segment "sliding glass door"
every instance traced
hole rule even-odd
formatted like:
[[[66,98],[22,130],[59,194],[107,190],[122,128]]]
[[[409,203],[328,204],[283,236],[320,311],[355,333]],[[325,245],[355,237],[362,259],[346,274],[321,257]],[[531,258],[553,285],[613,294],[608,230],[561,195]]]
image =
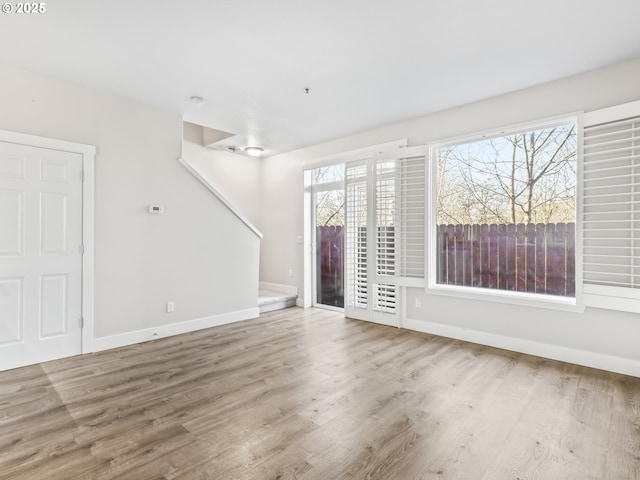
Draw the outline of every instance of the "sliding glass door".
[[[316,266],[316,304],[340,308],[344,307],[344,287],[343,276],[344,254],[344,188],[315,192],[315,202]]]
[[[344,243],[345,209],[344,174],[344,163],[315,169],[313,173],[313,188],[312,192],[315,245],[315,280],[314,305],[339,308],[344,308]]]
[[[402,287],[424,287],[425,189],[425,147],[396,148],[387,150],[373,151],[361,156],[353,156],[345,163],[316,168],[308,172],[307,181],[310,188],[313,245],[312,252],[314,305],[344,309],[346,316],[388,325],[399,326]]]

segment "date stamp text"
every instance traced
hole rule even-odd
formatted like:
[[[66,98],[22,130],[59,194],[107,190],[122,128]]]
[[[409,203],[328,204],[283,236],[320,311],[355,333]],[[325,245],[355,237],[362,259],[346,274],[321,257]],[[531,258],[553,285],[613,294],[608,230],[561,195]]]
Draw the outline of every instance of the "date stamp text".
[[[3,13],[8,14],[14,13],[17,14],[42,14],[46,12],[46,3],[13,3],[7,2],[2,4],[1,9]]]

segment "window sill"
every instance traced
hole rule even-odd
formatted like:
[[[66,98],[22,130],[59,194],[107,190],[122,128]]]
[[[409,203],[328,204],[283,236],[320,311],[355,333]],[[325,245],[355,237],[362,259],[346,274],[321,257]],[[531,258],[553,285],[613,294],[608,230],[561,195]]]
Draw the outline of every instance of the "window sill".
[[[550,295],[496,290],[484,288],[431,284],[425,290],[427,294],[432,294],[484,301],[494,302],[540,308],[574,312],[584,312],[584,305],[576,298],[569,298]]]
[[[635,313],[640,313],[640,290],[636,288],[626,288],[586,284],[584,286],[584,296],[585,304],[590,307],[619,311]]]

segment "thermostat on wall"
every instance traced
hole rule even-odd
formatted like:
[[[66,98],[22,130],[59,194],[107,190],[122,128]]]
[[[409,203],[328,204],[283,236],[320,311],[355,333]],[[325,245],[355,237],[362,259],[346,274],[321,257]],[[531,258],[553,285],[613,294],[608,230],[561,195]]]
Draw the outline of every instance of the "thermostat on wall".
[[[149,213],[156,214],[160,214],[164,213],[164,207],[159,205],[149,205],[148,209],[149,211]]]

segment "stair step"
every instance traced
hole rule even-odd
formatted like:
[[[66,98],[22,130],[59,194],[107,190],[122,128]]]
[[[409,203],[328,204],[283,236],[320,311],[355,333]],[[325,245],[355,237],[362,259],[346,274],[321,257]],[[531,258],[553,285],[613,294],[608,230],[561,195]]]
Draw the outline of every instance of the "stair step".
[[[297,297],[277,292],[265,290],[260,290],[259,293],[258,304],[260,313],[264,313],[272,311],[279,310],[295,306]]]

